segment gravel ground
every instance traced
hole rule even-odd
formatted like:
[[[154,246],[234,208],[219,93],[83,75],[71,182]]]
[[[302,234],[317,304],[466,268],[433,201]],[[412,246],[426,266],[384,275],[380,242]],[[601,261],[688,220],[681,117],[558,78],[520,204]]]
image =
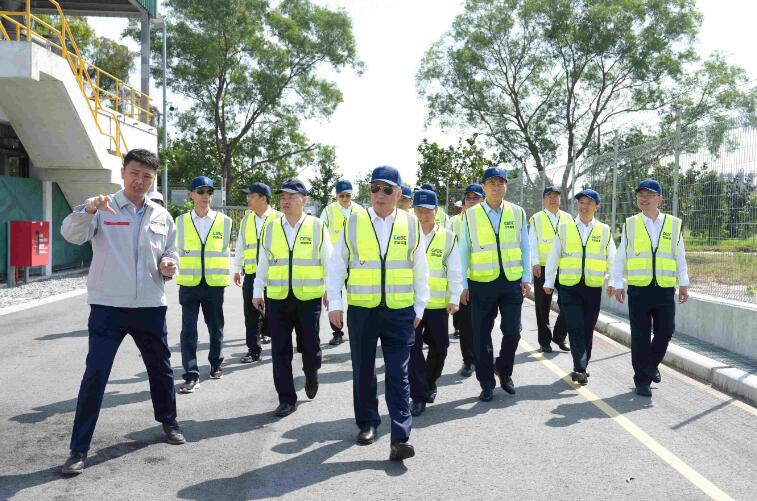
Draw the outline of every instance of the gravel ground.
[[[62,293],[85,288],[87,276],[86,272],[80,272],[82,273],[55,277],[48,280],[42,280],[25,284],[9,289],[4,287],[0,289],[0,308],[7,307],[23,303],[27,301],[44,298]]]

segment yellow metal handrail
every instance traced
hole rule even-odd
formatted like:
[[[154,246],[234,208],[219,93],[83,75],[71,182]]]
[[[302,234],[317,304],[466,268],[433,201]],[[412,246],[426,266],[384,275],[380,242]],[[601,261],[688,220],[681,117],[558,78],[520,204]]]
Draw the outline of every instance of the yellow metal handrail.
[[[58,29],[31,13],[31,0],[26,0],[26,8],[24,12],[0,11],[0,20],[4,20],[15,27],[15,41],[21,41],[23,32],[25,40],[55,48],[68,63],[85,98],[100,133],[109,137],[117,155],[122,157],[128,149],[116,112],[150,125],[154,125],[154,113],[150,111],[150,97],[127,84],[113,75],[95,66],[84,59],[75,41],[65,16],[58,2],[54,0],[48,0],[57,10],[61,25]],[[105,132],[100,124],[99,113],[109,116],[115,124],[115,133]],[[37,23],[43,27],[58,38],[59,43],[56,43],[35,30]],[[0,41],[14,39],[0,22]],[[106,82],[111,82],[114,91],[102,87]],[[112,107],[106,107],[104,103],[112,103]],[[15,18],[20,18],[25,22],[20,22]]]

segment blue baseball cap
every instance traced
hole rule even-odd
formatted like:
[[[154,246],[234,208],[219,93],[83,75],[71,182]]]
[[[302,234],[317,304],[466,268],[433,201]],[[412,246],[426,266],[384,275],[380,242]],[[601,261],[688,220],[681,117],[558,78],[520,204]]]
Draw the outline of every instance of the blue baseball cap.
[[[420,185],[420,189],[423,190],[427,190],[431,191],[436,192],[436,188],[431,184],[429,183],[425,183]]]
[[[508,182],[507,175],[507,170],[501,167],[495,166],[485,169],[482,180],[482,184],[486,182],[489,179],[495,177],[499,177],[503,179],[506,183]]]
[[[241,190],[245,193],[257,193],[266,196],[270,198],[272,197],[272,192],[269,186],[261,182],[256,182],[252,184],[247,188]]]
[[[390,185],[395,186],[401,186],[401,177],[397,169],[393,167],[389,166],[381,166],[374,169],[372,173],[371,182],[381,181],[385,182]]]
[[[545,197],[550,193],[556,193],[560,194],[561,193],[561,189],[557,187],[553,186],[547,186],[543,191],[543,197]]]
[[[480,184],[476,183],[473,183],[468,185],[465,189],[464,194],[473,193],[474,193],[480,196],[481,197],[485,197],[483,188]]]
[[[579,201],[581,197],[588,197],[592,199],[599,205],[601,200],[600,196],[595,190],[587,188],[576,194],[574,198]]]
[[[199,188],[203,187],[207,187],[214,188],[213,181],[208,177],[204,176],[200,176],[193,179],[190,186],[190,191],[194,191]]]
[[[336,194],[346,193],[353,194],[353,188],[352,184],[349,180],[345,179],[341,179],[337,181],[335,188]]]
[[[292,178],[285,181],[282,185],[282,187],[276,190],[276,193],[297,193],[307,197],[308,192],[303,182],[296,178]]]
[[[405,185],[401,186],[402,193],[402,197],[410,199],[414,198],[413,197],[413,193],[410,187]]]
[[[438,204],[437,201],[437,195],[433,190],[422,189],[415,192],[413,196],[413,206],[432,210],[436,208]]]
[[[647,190],[657,194],[662,194],[662,189],[660,183],[656,180],[650,179],[646,179],[641,181],[637,189],[635,190],[637,193],[642,190]]]

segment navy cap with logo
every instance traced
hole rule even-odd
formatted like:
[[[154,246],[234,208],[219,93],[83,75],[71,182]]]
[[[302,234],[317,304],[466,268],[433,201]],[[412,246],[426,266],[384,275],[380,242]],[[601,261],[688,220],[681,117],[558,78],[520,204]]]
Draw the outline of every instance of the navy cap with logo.
[[[270,198],[272,197],[272,192],[269,186],[261,182],[256,182],[251,184],[248,188],[242,189],[243,192],[248,194],[253,193],[257,193]]]
[[[308,192],[303,182],[295,177],[290,179],[286,180],[278,190],[275,191],[278,193],[297,193],[307,197]]]
[[[346,193],[353,194],[353,185],[349,180],[345,179],[341,179],[337,181],[335,188],[336,194]]]
[[[431,184],[429,183],[425,183],[420,185],[420,189],[423,190],[427,190],[431,191],[436,192],[436,188]]]
[[[492,177],[497,177],[502,178],[507,184],[507,170],[501,167],[497,166],[493,166],[486,169],[484,172],[482,179],[482,183],[484,183],[489,179],[494,178]]]
[[[410,199],[414,198],[413,197],[413,192],[409,186],[404,185],[402,186],[401,187],[402,193],[402,197]]]
[[[583,197],[588,197],[592,199],[599,205],[601,201],[600,195],[594,189],[587,188],[575,195],[575,199],[578,200]]]
[[[484,197],[484,192],[483,188],[480,184],[476,183],[473,183],[468,185],[465,189],[464,194],[473,193],[474,193],[480,196],[480,197]]]
[[[635,191],[638,192],[643,190],[647,190],[657,194],[662,194],[662,189],[660,184],[657,180],[651,179],[646,179],[641,181],[639,185]]]
[[[194,191],[199,188],[203,187],[207,187],[214,188],[213,181],[209,177],[203,176],[199,176],[191,180],[190,191]]]
[[[553,186],[548,186],[544,188],[543,193],[543,197],[545,197],[549,194],[551,193],[555,193],[559,194],[561,193],[561,189],[557,187]]]
[[[389,166],[381,166],[374,169],[372,173],[371,182],[381,181],[385,182],[390,185],[395,186],[401,186],[401,177],[397,169],[393,167]]]
[[[437,207],[437,195],[433,190],[422,189],[415,192],[413,196],[413,207],[420,207],[433,210]]]

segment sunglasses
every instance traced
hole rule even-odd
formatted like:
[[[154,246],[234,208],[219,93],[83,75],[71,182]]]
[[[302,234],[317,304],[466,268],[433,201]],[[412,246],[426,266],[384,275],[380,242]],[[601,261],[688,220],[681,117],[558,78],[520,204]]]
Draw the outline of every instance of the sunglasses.
[[[383,186],[377,185],[373,184],[375,185],[371,185],[370,191],[375,194],[382,190],[385,195],[392,195],[394,191],[394,187],[392,186]]]
[[[204,195],[206,194],[211,195],[214,193],[214,189],[210,188],[200,188],[196,190],[196,193],[200,195]]]

